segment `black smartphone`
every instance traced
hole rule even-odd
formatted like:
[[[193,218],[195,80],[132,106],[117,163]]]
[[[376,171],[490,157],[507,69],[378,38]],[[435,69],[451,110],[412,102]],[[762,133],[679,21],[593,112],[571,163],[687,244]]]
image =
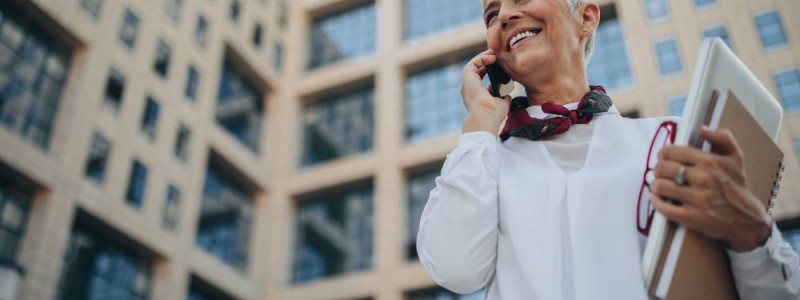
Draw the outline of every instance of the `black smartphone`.
[[[489,78],[490,82],[490,92],[492,96],[500,98],[504,97],[512,92],[515,86],[511,78],[502,68],[499,62],[495,63],[487,66],[487,74]]]

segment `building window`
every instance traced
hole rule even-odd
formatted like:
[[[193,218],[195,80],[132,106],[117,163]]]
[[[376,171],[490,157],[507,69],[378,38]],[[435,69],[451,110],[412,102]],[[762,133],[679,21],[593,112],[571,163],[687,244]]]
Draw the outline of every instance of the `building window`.
[[[187,70],[187,79],[184,93],[187,98],[193,102],[196,101],[197,93],[199,87],[200,75],[196,68],[193,66],[189,66]]]
[[[314,20],[311,28],[310,43],[309,70],[338,62],[347,59],[352,59],[368,55],[375,52],[377,35],[376,28],[376,11],[374,2],[365,5]]]
[[[436,1],[424,0],[405,0],[405,36],[406,40],[418,40],[473,22],[481,20],[482,8],[477,1],[468,2],[461,0],[440,0]]]
[[[756,15],[755,20],[763,48],[769,50],[785,46],[787,44],[787,40],[779,14],[775,11],[771,11]]]
[[[374,92],[373,87],[369,87],[342,95],[337,95],[316,102],[308,106],[304,112],[304,130],[303,165],[309,166],[368,151],[372,149],[374,136],[374,117],[373,104]]]
[[[408,202],[407,219],[406,248],[406,255],[407,259],[417,259],[418,255],[416,247],[416,240],[422,213],[429,197],[430,192],[435,188],[435,179],[439,174],[438,170],[424,172],[410,175],[407,180],[407,190],[406,190]]]
[[[262,25],[258,23],[255,23],[252,35],[251,40],[252,43],[255,48],[260,48],[262,43],[262,38],[263,32]]]
[[[94,20],[98,19],[101,11],[104,0],[80,0],[80,4],[81,8],[91,16]]]
[[[602,85],[611,90],[629,87],[633,84],[633,78],[622,29],[621,25],[618,19],[613,5],[604,7],[603,13],[605,17],[601,20],[598,28],[595,34],[595,46],[592,58],[588,65],[587,73],[590,83],[597,85]]]
[[[203,249],[223,262],[242,272],[247,268],[253,207],[251,196],[238,180],[224,175],[220,168],[210,163],[207,172],[203,191],[204,195],[197,229],[196,243]]]
[[[162,78],[166,77],[168,73],[171,53],[171,49],[169,45],[165,41],[160,39],[157,45],[155,59],[153,66],[153,70]]]
[[[28,141],[44,150],[48,148],[63,86],[66,80],[69,53],[60,50],[63,48],[53,44],[53,39],[40,33],[45,31],[36,27],[30,20],[18,18],[5,10],[5,6],[0,6],[0,71],[0,120],[0,124],[11,132],[17,133],[20,138]]]
[[[683,95],[679,96],[672,97],[668,100],[667,104],[670,116],[682,116],[687,99],[686,95]]]
[[[796,137],[794,141],[795,152],[797,157],[798,161],[800,161],[800,137]]]
[[[147,98],[143,116],[142,118],[141,127],[142,132],[151,140],[155,138],[157,130],[158,119],[159,117],[160,106],[153,97],[148,96]]]
[[[149,299],[149,295],[151,283],[151,261],[139,255],[126,245],[114,243],[76,225],[72,230],[64,259],[58,299],[64,300],[79,299],[120,299],[143,300]]]
[[[694,4],[696,8],[706,8],[716,4],[719,1],[715,0],[694,0]]]
[[[10,264],[13,268],[17,266],[17,256],[20,245],[21,245],[28,216],[28,200],[20,191],[14,190],[13,186],[8,186],[4,183],[0,185],[0,266],[6,266]]]
[[[730,38],[726,29],[725,25],[720,24],[712,26],[706,28],[703,33],[703,37],[706,38],[718,37],[718,38],[722,39],[729,48],[733,49],[733,45],[730,40]]]
[[[226,130],[253,152],[257,153],[259,149],[263,111],[262,97],[260,91],[256,88],[226,61],[221,79],[216,110],[216,119]]]
[[[294,283],[304,283],[326,278],[370,269],[372,264],[373,245],[373,192],[371,187],[360,187],[302,199],[298,205],[296,215],[296,235],[295,253],[292,278]]]
[[[405,84],[405,91],[406,103],[405,107],[406,127],[406,138],[411,141],[423,140],[449,133],[459,131],[466,116],[466,111],[461,100],[460,90],[462,85],[461,78],[463,67],[468,61],[465,60],[409,76]]]
[[[273,60],[273,64],[274,68],[278,71],[281,71],[283,67],[283,47],[281,43],[279,42],[275,42],[274,45]]]
[[[286,0],[278,0],[277,3],[277,7],[276,12],[278,13],[277,17],[278,21],[278,25],[279,25],[281,29],[284,29],[288,23],[288,15],[289,17],[288,8],[286,2]]]
[[[173,22],[177,22],[179,18],[180,14],[181,4],[182,6],[182,0],[165,0],[164,5],[164,10],[166,14]]]
[[[202,47],[206,47],[208,43],[209,29],[209,25],[206,19],[202,15],[198,15],[194,34],[194,38],[197,44]]]
[[[651,21],[658,21],[666,19],[669,15],[669,10],[668,5],[666,0],[643,0],[643,6],[644,6],[647,18]]]
[[[162,213],[162,228],[172,231],[178,228],[179,221],[180,217],[181,197],[181,192],[175,185],[171,184],[168,186]]]
[[[176,137],[174,154],[176,158],[180,161],[184,162],[188,160],[189,144],[191,136],[191,132],[189,128],[184,124],[180,124],[178,130]]]
[[[208,283],[200,279],[199,277],[192,275],[190,281],[188,294],[186,300],[236,300],[232,297],[225,293]]]
[[[787,112],[791,112],[800,111],[800,71],[797,69],[794,69],[776,73],[774,77],[778,91],[784,107]]]
[[[484,289],[472,294],[466,295],[457,294],[455,293],[440,287],[434,287],[408,293],[405,298],[407,300],[430,300],[434,299],[439,300],[479,300],[484,299],[486,293],[485,293]]]
[[[93,137],[90,148],[85,170],[85,176],[92,181],[101,184],[104,180],[106,172],[107,161],[110,155],[111,145],[109,141],[104,136],[98,132],[96,132]]]
[[[660,74],[665,77],[674,76],[680,74],[683,70],[681,59],[675,39],[670,38],[656,43],[655,48],[659,66]]]
[[[120,40],[126,47],[130,49],[134,48],[139,27],[139,18],[130,9],[126,9],[124,14],[123,21],[119,30],[118,35]]]
[[[125,87],[125,76],[118,70],[111,68],[106,81],[104,103],[108,106],[112,108],[115,112],[119,110],[123,98]]]
[[[141,208],[145,196],[148,172],[148,169],[140,162],[137,160],[133,160],[132,166],[128,184],[128,188],[126,194],[126,200],[128,204],[137,208]]]
[[[229,12],[229,16],[230,20],[234,22],[238,22],[240,14],[241,7],[241,3],[237,0],[230,0]]]

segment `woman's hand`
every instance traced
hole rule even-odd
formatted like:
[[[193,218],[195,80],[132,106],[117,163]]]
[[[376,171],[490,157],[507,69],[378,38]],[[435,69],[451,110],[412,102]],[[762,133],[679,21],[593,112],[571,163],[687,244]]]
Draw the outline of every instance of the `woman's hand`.
[[[651,200],[656,210],[668,218],[713,238],[725,241],[732,250],[739,252],[749,251],[763,245],[771,234],[772,222],[763,205],[747,188],[747,178],[744,170],[743,155],[732,134],[727,130],[711,131],[703,128],[700,135],[712,145],[712,153],[704,152],[698,149],[684,146],[667,146],[659,153],[659,161],[655,168],[656,179],[651,185]],[[677,185],[674,180],[681,165],[685,166],[685,177],[688,184],[684,186]],[[669,199],[676,202],[669,202],[664,199]]]
[[[464,68],[463,75],[463,80],[461,92],[464,103],[467,110],[467,116],[464,122],[463,129],[463,133],[471,132],[484,131],[497,135],[501,125],[508,113],[511,101],[509,95],[502,99],[493,97],[482,83],[482,79],[486,74],[486,66],[495,63],[497,58],[493,50],[490,49],[481,53],[469,61]]]

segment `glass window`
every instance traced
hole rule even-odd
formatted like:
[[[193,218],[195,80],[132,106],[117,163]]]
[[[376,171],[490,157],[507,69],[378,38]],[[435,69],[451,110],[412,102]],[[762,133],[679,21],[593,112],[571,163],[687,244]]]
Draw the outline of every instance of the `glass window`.
[[[784,46],[787,44],[787,40],[779,14],[775,11],[770,11],[756,16],[755,19],[761,42],[764,49],[772,49]]]
[[[407,259],[417,259],[418,255],[416,247],[416,239],[419,228],[420,221],[422,213],[429,197],[430,192],[435,188],[435,179],[439,174],[439,170],[434,170],[412,175],[408,177],[406,194],[407,193],[408,202],[406,244],[407,249],[406,253]]]
[[[655,43],[655,48],[659,66],[660,74],[663,76],[673,76],[681,73],[683,69],[680,55],[678,50],[676,41],[672,38]]]
[[[160,39],[157,45],[155,60],[153,66],[153,70],[162,78],[166,77],[168,73],[171,53],[171,49],[169,45],[162,39]]]
[[[466,113],[460,93],[463,67],[469,60],[463,60],[458,62],[409,76],[406,81],[405,86],[406,108],[406,138],[411,141],[418,141],[450,133],[457,132],[461,129]]]
[[[106,172],[107,162],[110,154],[111,146],[110,142],[100,133],[96,132],[93,137],[90,148],[85,169],[85,176],[89,179],[99,184],[103,182]]]
[[[283,67],[283,47],[281,43],[276,41],[274,44],[273,61],[273,65],[277,71],[281,71]]]
[[[260,48],[262,43],[262,38],[263,32],[262,25],[259,23],[255,23],[252,35],[251,40],[252,43],[255,48]]]
[[[694,3],[695,7],[700,8],[710,7],[711,6],[716,4],[717,2],[717,0],[694,0]]]
[[[125,9],[125,13],[123,19],[118,35],[120,40],[126,47],[130,49],[134,48],[139,27],[139,18],[129,9]]]
[[[289,17],[288,8],[286,2],[286,0],[277,0],[277,9],[275,10],[277,13],[278,24],[282,30],[283,29],[284,29],[288,23],[288,15]]]
[[[207,171],[203,192],[203,198],[197,232],[196,243],[203,249],[223,262],[242,272],[247,268],[251,225],[252,221],[253,203],[250,195],[244,187],[234,178],[225,176],[223,172],[214,165],[210,164]]]
[[[234,22],[238,22],[240,14],[241,7],[241,3],[237,0],[230,0],[229,12],[229,16],[230,20]]]
[[[141,129],[144,134],[150,139],[154,139],[156,134],[160,108],[160,106],[156,100],[151,97],[147,97],[146,104],[143,115],[141,125]]]
[[[615,12],[612,9],[610,14],[602,20],[595,34],[595,46],[592,58],[588,65],[587,75],[591,84],[602,85],[611,90],[629,87],[633,84],[633,78],[624,38],[623,31]]]
[[[686,95],[681,95],[683,96],[679,96],[673,97],[669,99],[667,104],[668,106],[669,114],[673,116],[682,116],[687,99]]]
[[[800,111],[800,71],[797,69],[794,69],[776,73],[774,77],[779,94],[784,107],[787,112]]]
[[[94,20],[98,19],[101,11],[104,0],[80,0],[80,5],[82,9],[90,15]]]
[[[185,125],[181,123],[179,126],[178,131],[176,136],[174,152],[175,157],[180,161],[184,162],[188,160],[189,144],[191,136],[191,132],[189,128]]]
[[[479,300],[484,299],[485,295],[485,291],[481,290],[475,293],[467,295],[462,295],[454,293],[441,287],[435,287],[416,291],[407,294],[406,300]]]
[[[196,101],[197,93],[199,87],[200,75],[196,68],[193,66],[189,66],[187,70],[187,79],[185,88],[184,93],[187,98],[193,102]]]
[[[174,231],[178,226],[180,217],[181,197],[181,193],[179,189],[174,185],[170,184],[167,189],[165,200],[162,213],[162,228],[167,230]]]
[[[202,16],[198,15],[195,28],[194,38],[196,43],[202,47],[206,47],[208,43],[209,29],[209,25],[207,20]]]
[[[462,0],[439,0],[435,1],[425,0],[405,0],[405,36],[406,40],[417,40],[461,26],[471,22],[480,21],[482,14],[482,8],[478,1],[473,1],[469,2]]]
[[[121,72],[117,70],[112,68],[109,72],[106,82],[105,92],[104,103],[110,107],[115,111],[119,110],[122,101],[125,88],[125,76]]]
[[[0,116],[0,126],[11,132],[17,133],[19,137],[44,150],[48,148],[63,86],[66,80],[69,54],[53,43],[54,39],[41,33],[45,30],[33,26],[30,19],[22,19],[6,11],[4,6],[0,6],[0,67]]]
[[[654,21],[663,20],[669,16],[669,10],[668,5],[666,0],[643,0],[643,4],[645,9],[646,14],[649,20]]]
[[[189,291],[186,300],[236,300],[234,298],[221,291],[207,282],[204,281],[193,275],[192,275],[190,280]]]
[[[14,190],[13,186],[7,186],[4,182],[0,186],[0,263],[4,262],[9,263],[16,264],[18,250],[21,245],[28,216],[28,200],[23,195],[21,191]]]
[[[727,31],[725,25],[720,24],[708,27],[704,30],[703,35],[704,38],[717,37],[723,40],[729,48],[734,49]]]
[[[374,113],[373,109],[374,95],[373,87],[366,88],[354,91],[347,94],[332,96],[309,105],[304,112],[304,130],[303,165],[309,166],[368,151],[372,149],[374,136]]]
[[[173,22],[177,22],[179,18],[182,1],[183,0],[165,0],[164,5],[164,10],[166,14]]]
[[[148,170],[142,163],[135,159],[132,164],[131,173],[129,179],[128,188],[126,194],[126,200],[128,204],[140,209],[141,207],[145,196],[148,172]]]
[[[800,137],[796,137],[794,141],[795,152],[797,156],[797,159],[800,160]]]
[[[248,148],[257,153],[259,149],[263,111],[263,106],[261,92],[257,89],[240,73],[226,62],[221,79],[216,110],[216,119],[225,129]]]
[[[314,20],[312,26],[310,35],[309,68],[313,69],[338,62],[347,59],[351,59],[364,56],[375,52],[377,33],[376,11],[374,2],[365,5]]]
[[[66,251],[57,299],[65,300],[80,299],[92,300],[111,299],[145,300],[149,298],[149,294],[151,287],[151,261],[138,255],[128,247],[104,239],[79,227],[73,227]]]
[[[343,191],[310,197],[299,202],[296,212],[296,239],[292,278],[294,283],[304,283],[344,274],[371,269],[372,263],[373,245],[373,192],[371,187],[349,188]]]

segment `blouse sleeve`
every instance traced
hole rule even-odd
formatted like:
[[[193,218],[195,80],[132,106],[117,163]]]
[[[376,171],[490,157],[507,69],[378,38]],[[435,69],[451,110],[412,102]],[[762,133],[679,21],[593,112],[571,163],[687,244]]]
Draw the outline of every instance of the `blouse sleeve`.
[[[780,232],[774,224],[772,233],[765,245],[748,252],[736,252],[728,250],[735,281],[742,300],[771,299],[800,299],[800,262],[797,254],[788,243],[783,240]]]
[[[474,132],[462,135],[457,148],[447,156],[440,177],[436,178],[436,186],[432,191],[422,215],[417,240],[417,249],[422,265],[438,284],[455,292],[462,293],[472,293],[485,286],[494,275],[497,251],[498,228],[498,181],[497,154],[498,138],[488,132]]]

